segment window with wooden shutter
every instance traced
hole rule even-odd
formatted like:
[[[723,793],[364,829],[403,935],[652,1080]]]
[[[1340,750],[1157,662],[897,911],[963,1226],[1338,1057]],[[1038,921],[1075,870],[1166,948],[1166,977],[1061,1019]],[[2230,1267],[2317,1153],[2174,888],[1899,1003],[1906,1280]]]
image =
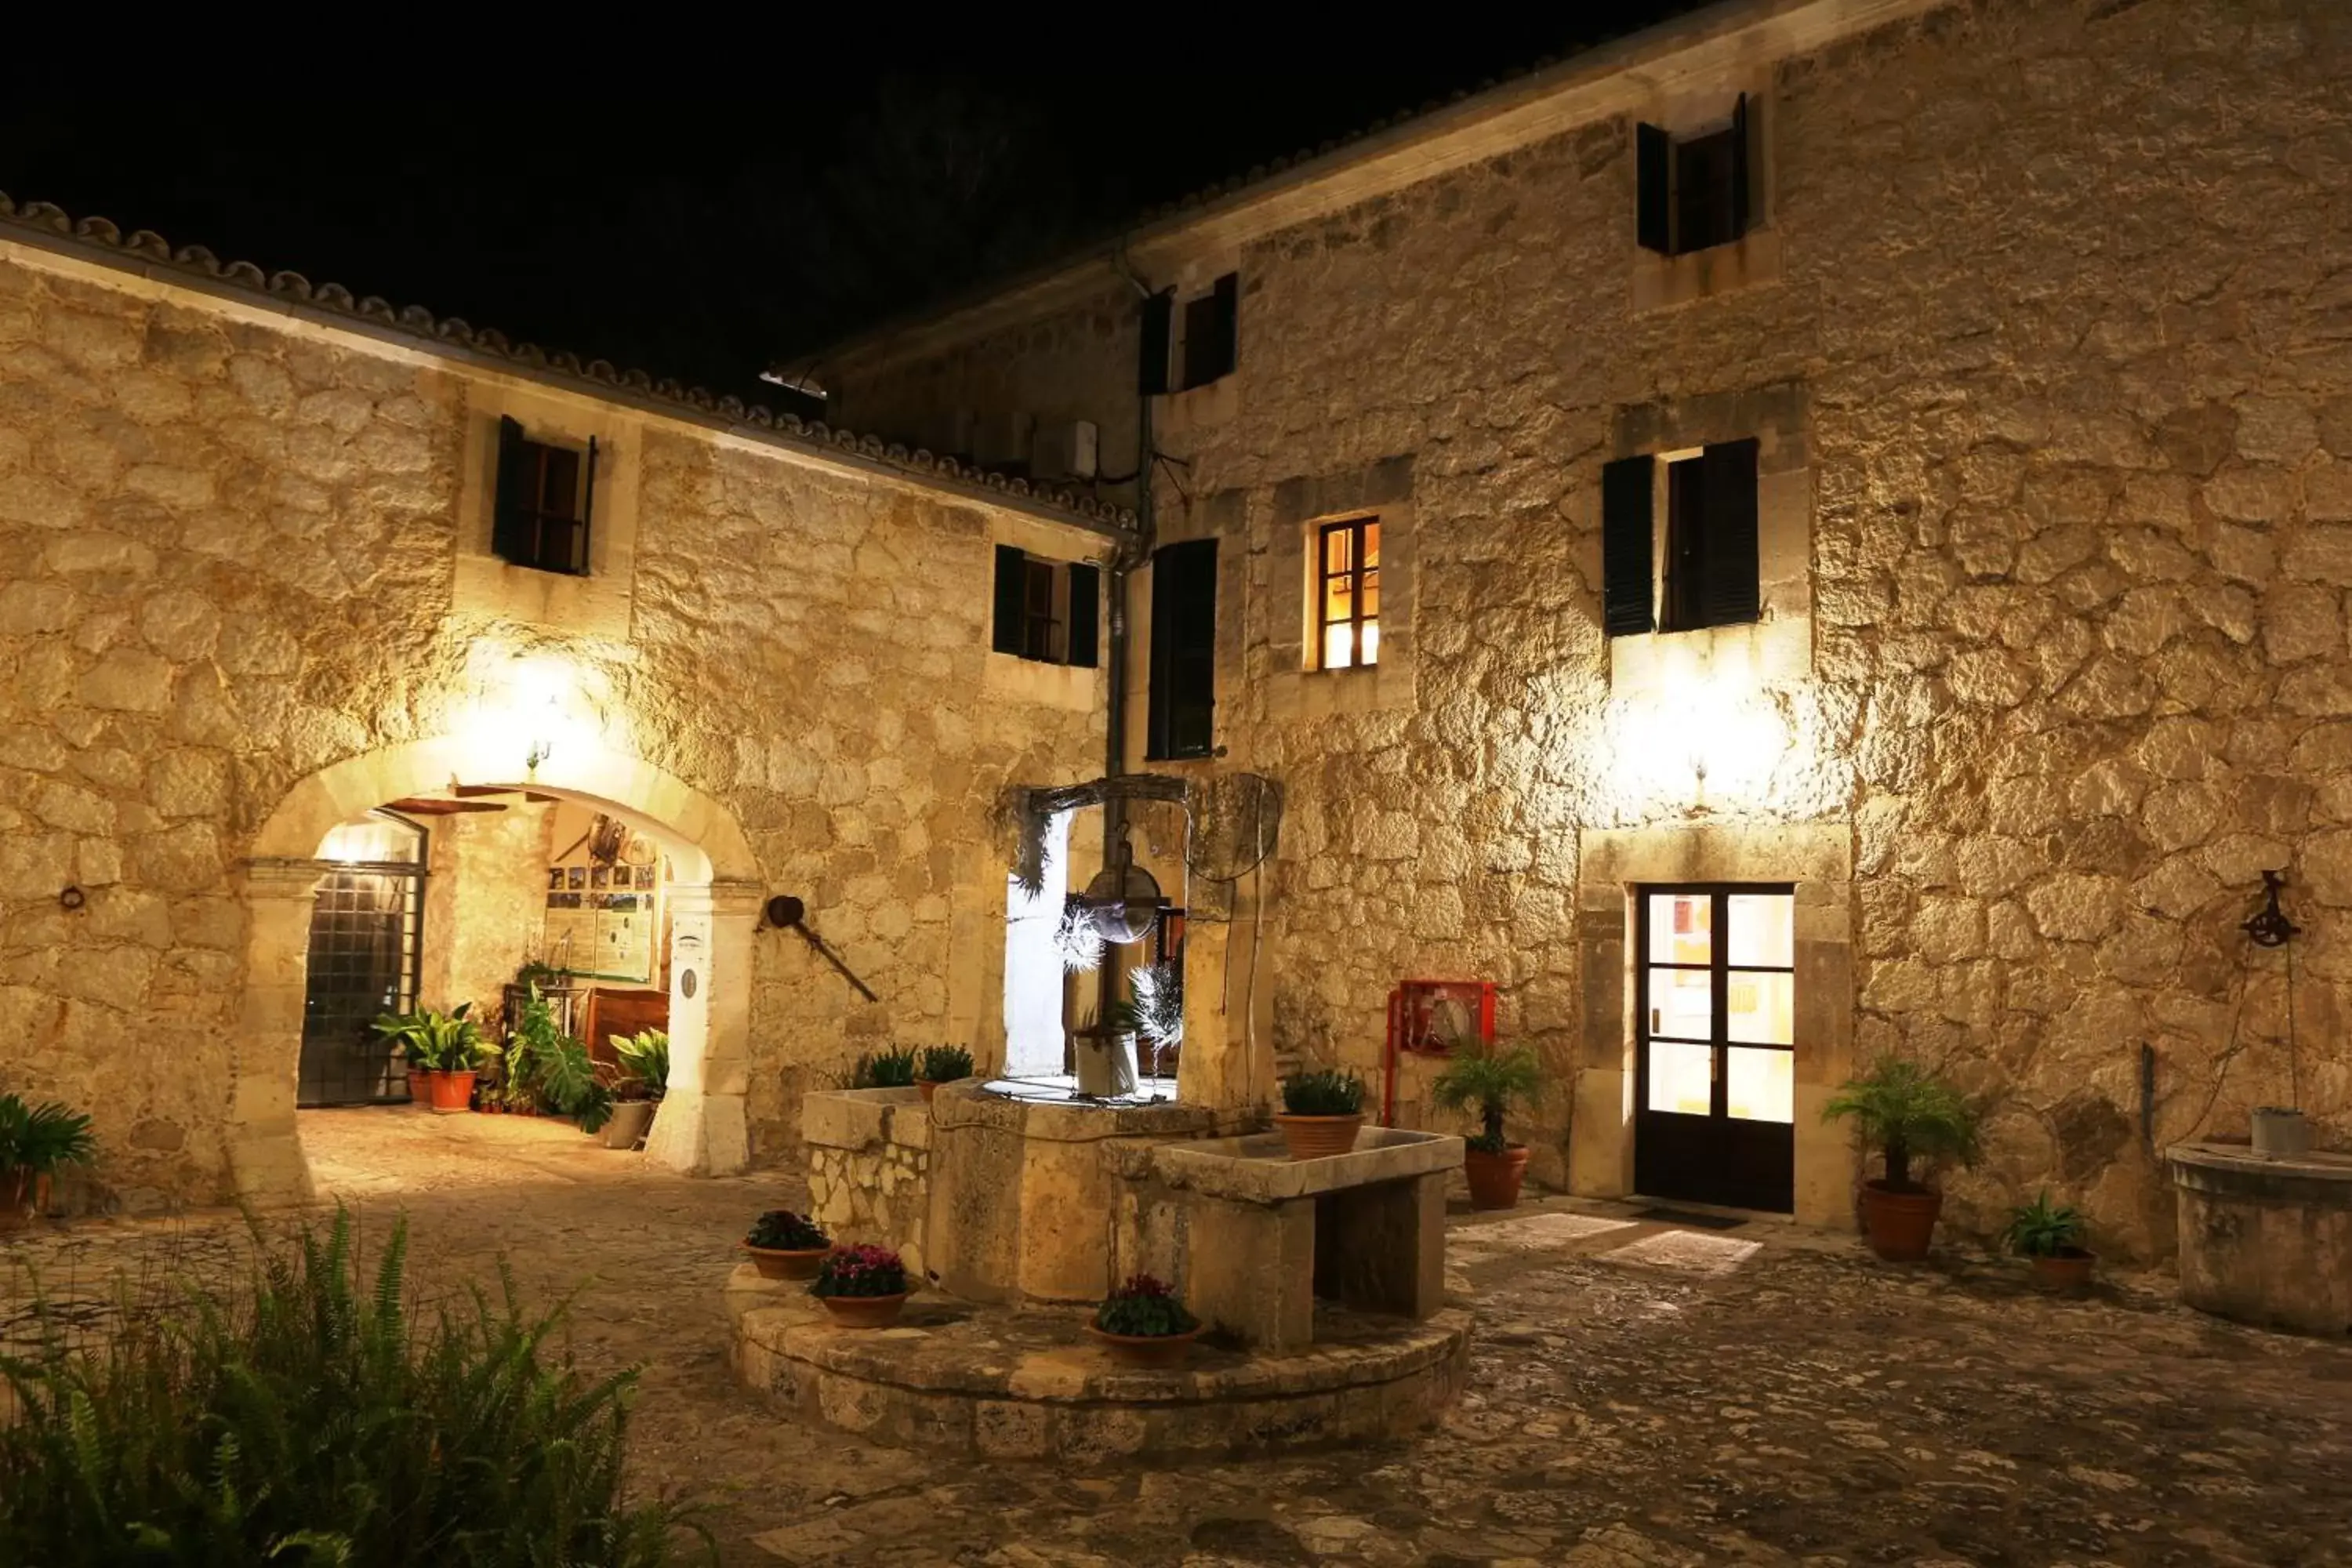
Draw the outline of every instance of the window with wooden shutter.
[[[1667,463],[1665,474],[1666,525],[1663,583],[1659,585],[1656,629],[1667,633],[1754,623],[1761,617],[1758,527],[1758,441],[1750,438],[1706,447],[1696,455]],[[1634,624],[1629,610],[1622,628],[1615,616],[1621,595],[1629,605],[1635,591],[1630,563],[1633,544],[1629,531],[1622,552],[1611,553],[1610,634],[1649,629]],[[1641,458],[1643,479],[1646,489],[1652,459]],[[1639,587],[1645,600],[1650,590],[1646,574]],[[1632,481],[1629,476],[1623,504],[1630,507]],[[1622,584],[1614,574],[1625,566]]]
[[[586,574],[590,567],[589,530],[593,506],[597,443],[592,438],[583,451],[530,439],[519,421],[505,416],[499,421],[493,502],[492,552],[511,564],[568,574]]]
[[[1138,389],[1141,395],[1158,395],[1170,391],[1170,367],[1172,317],[1172,289],[1149,295],[1141,301],[1140,313]]]
[[[1607,463],[1602,471],[1602,501],[1604,629],[1612,637],[1646,633],[1654,630],[1654,458],[1640,456]]]
[[[1095,668],[1099,666],[1101,587],[1099,568],[1090,564],[1060,563],[1030,555],[1014,545],[995,546],[991,647],[993,650],[1033,661]]]
[[[1209,756],[1213,750],[1217,542],[1213,539],[1163,546],[1153,556],[1150,694],[1147,724],[1147,756],[1156,760]]]
[[[1753,223],[1751,135],[1748,97],[1743,93],[1736,100],[1729,124],[1709,133],[1676,140],[1659,127],[1644,123],[1636,127],[1637,237],[1641,247],[1669,255],[1687,254],[1736,241],[1748,233]]]

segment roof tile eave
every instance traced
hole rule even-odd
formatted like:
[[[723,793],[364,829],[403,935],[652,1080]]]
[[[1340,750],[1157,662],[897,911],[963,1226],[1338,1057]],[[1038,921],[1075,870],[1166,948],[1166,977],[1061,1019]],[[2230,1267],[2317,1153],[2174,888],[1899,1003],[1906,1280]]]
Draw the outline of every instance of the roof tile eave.
[[[849,431],[644,372],[509,339],[494,328],[475,328],[459,317],[442,318],[417,305],[396,308],[379,296],[358,297],[339,283],[315,284],[290,269],[266,273],[252,262],[222,260],[203,246],[173,247],[153,230],[137,229],[127,235],[103,216],[79,218],[43,201],[19,205],[0,190],[0,237],[25,236],[39,246],[166,281],[195,282],[346,323],[378,335],[410,339],[428,352],[477,358],[612,399],[641,404],[704,424],[722,424],[825,458],[894,471],[927,485],[1002,504],[1009,502],[1100,532],[1127,535],[1138,527],[1134,510],[961,463],[956,459]]]

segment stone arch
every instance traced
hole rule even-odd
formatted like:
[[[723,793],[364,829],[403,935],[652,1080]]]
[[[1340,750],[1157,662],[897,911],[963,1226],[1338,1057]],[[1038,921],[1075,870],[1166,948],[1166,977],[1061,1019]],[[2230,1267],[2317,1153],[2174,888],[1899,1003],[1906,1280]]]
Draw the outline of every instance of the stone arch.
[[[569,747],[521,778],[485,767],[476,749],[445,737],[384,748],[339,762],[299,781],[259,829],[242,871],[240,895],[247,917],[246,980],[233,1046],[228,1157],[240,1197],[258,1203],[305,1201],[312,1192],[294,1113],[311,911],[317,883],[330,867],[317,853],[331,828],[389,801],[463,784],[522,786],[593,805],[653,837],[669,852],[678,875],[671,886],[673,1058],[670,1088],[646,1142],[650,1156],[673,1169],[705,1174],[731,1173],[749,1162],[745,1119],[751,957],[763,884],[757,861],[732,815],[709,796],[644,761],[592,748]]]

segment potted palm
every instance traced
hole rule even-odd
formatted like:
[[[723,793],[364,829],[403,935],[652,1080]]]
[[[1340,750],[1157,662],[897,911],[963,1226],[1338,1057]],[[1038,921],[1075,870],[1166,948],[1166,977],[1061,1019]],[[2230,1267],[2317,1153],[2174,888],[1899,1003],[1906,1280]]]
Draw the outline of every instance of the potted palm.
[[[1952,1159],[1972,1166],[1979,1151],[1978,1113],[1952,1086],[1910,1062],[1886,1055],[1865,1074],[1848,1080],[1824,1109],[1824,1121],[1851,1119],[1864,1147],[1880,1151],[1884,1174],[1862,1184],[1860,1205],[1864,1236],[1874,1253],[1890,1261],[1917,1261],[1927,1257],[1942,1201],[1939,1189],[1913,1178],[1913,1160]]]
[[[607,1148],[632,1149],[645,1138],[660,1100],[666,1094],[669,1066],[669,1038],[664,1031],[648,1027],[634,1037],[616,1035],[607,1037],[621,1070],[611,1120],[603,1135]]]
[[[970,1078],[973,1071],[973,1058],[969,1048],[954,1046],[929,1046],[921,1049],[914,1080],[925,1102],[929,1102],[940,1084]]]
[[[2079,1289],[2090,1281],[2096,1257],[2082,1245],[2087,1227],[2078,1212],[2070,1206],[2054,1206],[2045,1188],[2032,1204],[2014,1208],[2002,1237],[2011,1251],[2028,1259],[2034,1282],[2047,1289],[2065,1291]]]
[[[0,1095],[0,1233],[19,1228],[28,1214],[47,1209],[55,1173],[65,1165],[87,1165],[93,1163],[97,1150],[89,1116],[54,1101],[33,1106],[15,1094]]]
[[[749,1254],[762,1279],[806,1279],[814,1277],[832,1247],[829,1237],[807,1216],[790,1210],[778,1209],[763,1212],[740,1246]]]
[[[873,1244],[835,1248],[824,1258],[810,1292],[824,1303],[838,1326],[848,1328],[882,1328],[896,1321],[910,1290],[898,1253]]]
[[[1529,1152],[1525,1146],[1506,1142],[1503,1118],[1511,1104],[1534,1105],[1540,1092],[1543,1074],[1534,1051],[1527,1046],[1501,1047],[1463,1042],[1430,1090],[1436,1106],[1454,1112],[1475,1109],[1482,1130],[1465,1142],[1465,1171],[1475,1209],[1511,1209],[1518,1200]]]
[[[472,1097],[476,1076],[485,1058],[495,1050],[468,1015],[472,1005],[465,1002],[446,1015],[426,1007],[406,1014],[379,1016],[371,1027],[392,1041],[407,1060],[412,1077],[424,1079],[428,1105],[436,1114],[466,1111]]]
[[[1132,1366],[1163,1368],[1181,1363],[1205,1326],[1184,1308],[1171,1286],[1148,1274],[1133,1275],[1101,1302],[1086,1330],[1115,1360]]]
[[[1290,1157],[1293,1161],[1328,1157],[1351,1152],[1363,1121],[1364,1082],[1356,1074],[1328,1068],[1296,1074],[1280,1084],[1284,1110],[1272,1118],[1283,1135]]]

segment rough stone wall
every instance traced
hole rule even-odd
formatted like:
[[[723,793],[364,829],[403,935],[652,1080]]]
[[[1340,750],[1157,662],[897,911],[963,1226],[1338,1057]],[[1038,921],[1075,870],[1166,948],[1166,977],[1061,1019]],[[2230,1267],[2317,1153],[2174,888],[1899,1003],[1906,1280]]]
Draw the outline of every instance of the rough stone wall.
[[[430,863],[426,889],[420,1002],[442,1011],[471,1002],[474,1016],[488,1028],[503,1004],[503,989],[525,961],[539,954],[544,923],[549,835],[555,808],[515,800],[501,813],[450,816],[429,823]]]
[[[876,1243],[898,1249],[910,1276],[922,1278],[929,1263],[927,1256],[931,1137],[929,1110],[909,1089],[816,1091],[803,1100],[801,1129],[807,1146],[811,1215],[837,1244]]]
[[[1069,780],[1098,770],[1099,715],[983,693],[991,512],[887,479],[839,477],[793,456],[634,414],[626,437],[643,458],[631,639],[625,643],[451,613],[468,379],[490,374],[135,278],[0,248],[0,1086],[94,1110],[103,1152],[100,1186],[132,1206],[223,1195],[232,1028],[244,981],[246,914],[234,878],[256,831],[299,778],[378,747],[454,732],[466,720],[468,653],[483,637],[561,655],[605,694],[611,741],[720,801],[743,826],[774,887],[806,897],[817,924],[884,999],[868,1006],[797,945],[762,938],[754,951],[751,1111],[755,1151],[772,1157],[792,1142],[798,1089],[883,1033],[948,1037],[950,976],[961,975],[961,1021],[977,1015],[987,941],[1001,937],[1002,882],[969,876],[966,858],[990,861],[985,815],[1007,778]],[[89,895],[79,911],[59,906],[69,884]]]
[[[1097,424],[1099,470],[1104,475],[1133,475],[1138,435],[1135,404],[1138,303],[1130,288],[1113,283],[1078,310],[1006,328],[932,354],[870,365],[854,358],[824,370],[839,389],[828,412],[848,428],[875,431],[937,451],[949,451],[959,416],[1027,415],[1041,426],[1085,418]],[[1125,500],[1133,494],[1131,485],[1104,485],[1102,494]]]
[[[1599,618],[1599,480],[1632,408],[1791,385],[1807,400],[1814,628],[1811,678],[1770,693],[1769,769],[1709,795],[1707,822],[1843,822],[1853,835],[1857,1051],[1901,1050],[1945,1067],[1995,1103],[1985,1167],[1953,1184],[1956,1217],[1980,1228],[2040,1183],[2088,1207],[2110,1248],[2162,1249],[2171,1203],[2139,1137],[2138,1049],[2158,1052],[2155,1142],[2243,1127],[2246,1106],[2286,1099],[2289,962],[2302,1100],[2336,1141],[2352,1137],[2352,1058],[2341,1029],[2352,994],[2352,683],[2344,608],[2352,580],[2352,13],[2324,0],[2150,0],[2121,7],[1977,0],[1760,70],[1781,279],[1638,313],[1631,119],[1594,123],[1250,246],[1234,413],[1170,437],[1193,503],[1161,487],[1163,532],[1213,529],[1245,543],[1251,568],[1219,607],[1245,620],[1244,647],[1220,668],[1219,740],[1290,792],[1271,942],[1280,1045],[1377,1068],[1383,996],[1400,975],[1469,973],[1503,982],[1507,1028],[1536,1040],[1565,1079],[1581,999],[1575,945],[1579,831],[1692,820],[1653,754],[1675,716],[1615,691]],[[1276,647],[1297,639],[1277,486],[1362,475],[1409,455],[1417,552],[1413,699],[1302,721],[1275,710]],[[2240,933],[2266,868],[2284,868],[2305,938],[2286,954],[2252,952]],[[1570,1098],[1556,1092],[1542,1120],[1538,1171],[1557,1173]]]

